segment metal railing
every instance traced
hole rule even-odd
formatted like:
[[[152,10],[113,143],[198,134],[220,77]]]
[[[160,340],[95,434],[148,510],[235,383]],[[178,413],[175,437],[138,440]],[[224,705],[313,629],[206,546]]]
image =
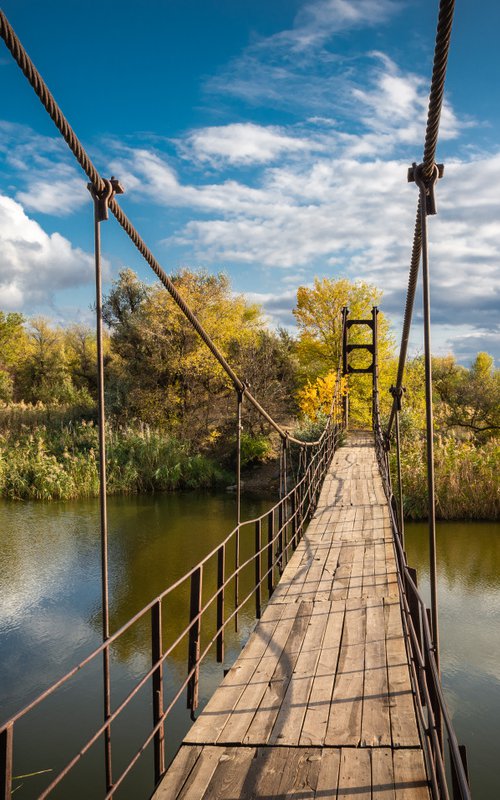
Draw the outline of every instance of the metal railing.
[[[117,706],[111,710],[103,722],[43,790],[39,796],[40,800],[49,796],[71,771],[100,740],[106,740],[105,752],[111,760],[112,746],[112,725],[125,710],[136,695],[150,682],[152,696],[152,727],[141,746],[118,776],[113,776],[110,763],[108,767],[112,783],[104,797],[111,798],[150,744],[154,748],[154,779],[157,784],[165,771],[165,723],[184,691],[193,720],[199,701],[200,666],[211,650],[215,649],[217,661],[223,663],[225,632],[228,624],[237,618],[239,612],[254,599],[256,619],[260,618],[264,603],[263,594],[270,596],[292,553],[296,547],[315,508],[324,477],[342,435],[342,424],[331,421],[314,449],[308,448],[306,457],[297,458],[298,480],[269,511],[253,519],[241,522],[206,556],[164,591],[158,595],[84,659],[28,705],[8,720],[0,730],[0,751],[1,797],[10,800],[12,789],[13,744],[16,725],[57,692],[65,687],[72,678],[104,656],[109,655],[110,650],[136,623],[149,617],[151,666]],[[169,596],[183,585],[189,588],[188,624],[168,644],[163,642],[163,607]],[[165,706],[163,697],[164,669],[168,658],[183,642],[187,643],[187,673]],[[252,588],[242,599],[238,599],[230,613],[226,613],[225,593],[243,572],[253,566],[254,578]],[[234,553],[236,540],[254,529],[254,553],[228,571],[226,554],[231,547]],[[216,590],[204,602],[202,589],[205,572],[214,566],[217,577]],[[202,625],[209,611],[216,608],[216,624],[209,634],[209,641],[201,648]]]
[[[388,454],[387,439],[382,432],[379,409],[376,403],[374,409],[374,435],[376,452],[388,505],[395,546],[398,582],[402,606],[403,627],[409,659],[411,680],[416,702],[417,717],[420,727],[428,774],[434,800],[470,800],[471,796],[468,778],[465,748],[458,743],[445,702],[437,663],[431,616],[418,589],[416,571],[407,565],[400,522],[398,504],[393,493]],[[447,740],[449,752],[449,778],[446,770],[443,743],[444,736]]]

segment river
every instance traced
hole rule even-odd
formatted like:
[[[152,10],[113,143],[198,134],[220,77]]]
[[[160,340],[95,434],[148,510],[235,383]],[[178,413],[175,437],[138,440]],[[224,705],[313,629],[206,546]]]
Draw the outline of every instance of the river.
[[[3,595],[0,610],[0,652],[1,718],[5,719],[27,703],[99,644],[101,627],[98,510],[95,500],[69,503],[0,503],[0,577]],[[500,711],[500,525],[492,523],[442,523],[438,525],[439,594],[443,683],[459,741],[467,745],[474,800],[489,800],[500,795],[498,772],[498,742]],[[220,542],[221,536],[234,526],[235,497],[227,494],[188,493],[145,497],[109,498],[110,615],[112,632]],[[51,769],[41,775],[16,779],[16,800],[28,800],[38,794],[56,772],[95,729],[101,714],[101,661],[82,671],[70,685],[16,726],[15,776]],[[139,625],[112,650],[112,700],[115,707],[150,666],[149,635]],[[150,729],[151,711],[149,685],[113,727],[114,761],[117,771],[131,758]],[[100,796],[103,780],[101,762],[102,743],[97,743],[61,790],[52,796],[76,800]],[[407,525],[407,551],[410,565],[417,567],[421,591],[428,598],[427,533],[425,525]],[[133,798],[147,797],[151,787],[151,755],[148,751],[116,797]],[[167,752],[171,757],[190,722],[183,697],[176,706],[166,734]],[[238,633],[228,630],[225,667],[235,658],[252,627],[253,608],[241,615]],[[186,625],[187,594],[172,606],[164,625],[164,636],[171,638]],[[165,678],[167,698],[185,674],[185,646],[169,662]],[[222,667],[209,658],[204,669],[201,685],[201,707],[222,677]],[[243,500],[243,517],[252,518],[270,506],[270,500]],[[242,554],[250,553],[254,541],[242,541]]]

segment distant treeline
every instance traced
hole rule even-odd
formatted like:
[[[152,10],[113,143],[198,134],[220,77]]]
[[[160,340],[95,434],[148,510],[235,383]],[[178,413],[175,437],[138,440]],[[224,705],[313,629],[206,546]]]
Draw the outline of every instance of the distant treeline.
[[[105,376],[108,423],[109,492],[140,492],[210,485],[233,481],[236,397],[231,382],[165,290],[159,285],[146,285],[130,270],[123,270],[105,300]],[[96,342],[94,330],[80,324],[62,328],[40,318],[25,319],[19,313],[0,313],[0,495],[12,498],[60,499],[96,495],[98,487],[96,416]],[[380,292],[366,283],[324,279],[299,289],[294,313],[299,331],[295,338],[284,330],[269,330],[260,307],[233,293],[227,276],[183,269],[172,281],[240,376],[246,381],[265,408],[280,422],[312,429],[320,427],[329,405],[340,353],[340,309],[348,304],[353,318],[368,317],[372,307],[380,302]],[[497,518],[499,511],[498,483],[500,412],[500,374],[489,355],[480,352],[469,370],[457,364],[452,356],[434,359],[434,399],[436,423],[436,467],[438,486],[438,515],[447,518]],[[405,502],[408,514],[415,518],[425,515],[424,431],[425,419],[422,358],[415,358],[408,363],[402,419]],[[243,461],[248,464],[273,455],[273,443],[268,427],[251,407],[244,406]],[[379,314],[380,383],[383,413],[387,414],[391,398],[388,390],[397,372],[394,345],[387,320]],[[349,389],[353,424],[370,425],[370,380],[363,376],[353,378]],[[361,360],[361,350],[351,355]]]

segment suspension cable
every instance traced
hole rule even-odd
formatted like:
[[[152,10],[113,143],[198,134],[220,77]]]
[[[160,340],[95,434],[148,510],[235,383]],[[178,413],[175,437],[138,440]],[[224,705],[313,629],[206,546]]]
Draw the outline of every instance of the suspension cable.
[[[429,99],[422,168],[424,180],[429,181],[433,174],[443,100],[448,57],[451,38],[451,31],[455,4],[455,0],[440,0],[432,75]],[[402,388],[414,303],[422,247],[421,218],[420,206],[421,200],[419,193],[410,266],[406,301],[396,383],[397,393]],[[390,437],[396,411],[396,404],[394,400],[392,407],[386,433],[386,439]]]
[[[301,447],[310,447],[318,445],[320,440],[305,442],[290,436],[272,417],[257,400],[232,368],[221,351],[179,293],[173,283],[115,199],[111,197],[108,206],[118,222],[196,331],[222,367],[232,382],[236,390],[241,392],[261,415],[281,437],[290,441]],[[90,181],[99,193],[104,190],[106,183],[97,170],[43,79],[33,63],[9,22],[4,12],[0,8],[0,33],[12,55]]]

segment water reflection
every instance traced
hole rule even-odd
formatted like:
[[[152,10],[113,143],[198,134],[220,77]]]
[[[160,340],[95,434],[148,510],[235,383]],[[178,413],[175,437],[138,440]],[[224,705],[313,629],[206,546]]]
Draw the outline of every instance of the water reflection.
[[[442,678],[448,705],[459,741],[467,746],[473,796],[477,800],[489,800],[500,796],[500,780],[497,766],[500,755],[499,739],[500,715],[500,524],[463,522],[438,523],[437,534],[438,589]],[[426,524],[407,525],[406,548],[410,565],[417,568],[420,588],[428,604],[430,603],[427,532]]]
[[[0,684],[2,688],[2,719],[8,717],[85,656],[100,640],[100,572],[97,505],[94,501],[56,504],[0,504],[0,578],[3,590],[0,614]],[[438,525],[439,593],[443,682],[460,741],[467,745],[475,800],[484,800],[500,796],[496,765],[499,757],[498,728],[500,713],[500,528],[499,524],[451,523]],[[111,630],[115,630],[217,545],[234,524],[235,500],[231,495],[186,494],[149,497],[111,498],[109,502]],[[62,766],[91,733],[101,719],[101,666],[98,662],[80,673],[70,686],[16,729],[17,753],[15,774]],[[149,618],[144,619],[116,644],[112,653],[113,706],[119,702],[150,666]],[[141,744],[151,724],[151,701],[149,684],[113,729],[115,768],[119,769]],[[102,795],[101,743],[97,745],[57,797],[87,798]],[[417,567],[420,587],[429,602],[427,530],[425,525],[407,525],[407,551],[410,565]],[[188,584],[164,603],[164,638],[167,643],[187,624]],[[117,797],[146,797],[151,784],[151,755],[149,751]],[[167,700],[186,675],[186,643],[181,645],[169,660],[164,674]],[[253,625],[253,606],[241,615],[239,634],[230,625],[226,643],[226,665],[233,661]],[[183,697],[176,707],[166,736],[170,756],[190,723]],[[202,675],[201,700],[203,704],[221,678],[222,668],[210,659]],[[25,781],[15,800],[29,800],[47,784],[47,776]],[[249,519],[269,508],[270,500],[246,502],[242,512]],[[242,559],[253,551],[253,529],[251,525],[242,536]],[[215,586],[215,569],[208,568],[204,577],[205,598]],[[215,608],[209,611],[205,642],[215,629]],[[240,597],[251,586],[253,566],[242,579]],[[232,603],[232,586],[227,591],[228,611]],[[227,557],[230,564],[234,554],[229,548]]]
[[[0,504],[0,522],[3,532],[0,550],[0,577],[4,591],[0,622],[0,680],[3,690],[1,715],[4,720],[46,688],[99,644],[101,631],[98,508],[94,501],[58,504]],[[222,537],[234,527],[235,496],[204,493],[109,499],[110,630],[116,630],[153,598],[218,545]],[[101,660],[79,674],[66,689],[33,714],[30,725],[22,723],[16,731],[17,751],[16,774],[22,774],[40,769],[61,767],[97,726],[101,716]],[[151,666],[150,621],[148,615],[123,636],[112,649],[112,699],[114,708]],[[125,764],[141,744],[151,726],[150,683],[113,728],[115,764]],[[100,750],[86,759],[85,773],[72,777],[59,796],[77,798],[101,795],[103,773],[99,766]],[[188,623],[188,582],[164,604],[164,642],[170,643]],[[165,668],[166,703],[186,675],[186,645],[184,641],[173,653]],[[239,633],[228,630],[226,657],[227,664],[235,658],[252,625],[253,615],[250,607],[241,616]],[[146,754],[145,763],[136,769],[123,790],[122,797],[148,795],[140,786],[151,787],[150,757]],[[175,709],[168,738],[168,753],[172,755],[189,723],[184,697]],[[202,706],[222,677],[222,667],[211,658],[204,669],[200,688]],[[16,794],[20,799],[35,796],[47,784],[47,776],[28,780]],[[243,502],[242,512],[249,519],[268,509],[272,501],[263,499]],[[215,562],[205,570],[205,594],[215,589]],[[242,559],[251,553],[253,528],[242,535]],[[206,616],[211,635],[215,627],[215,608]],[[242,580],[242,596],[251,583],[250,571]],[[228,614],[233,605],[228,591]],[[228,549],[228,561],[235,557]]]

